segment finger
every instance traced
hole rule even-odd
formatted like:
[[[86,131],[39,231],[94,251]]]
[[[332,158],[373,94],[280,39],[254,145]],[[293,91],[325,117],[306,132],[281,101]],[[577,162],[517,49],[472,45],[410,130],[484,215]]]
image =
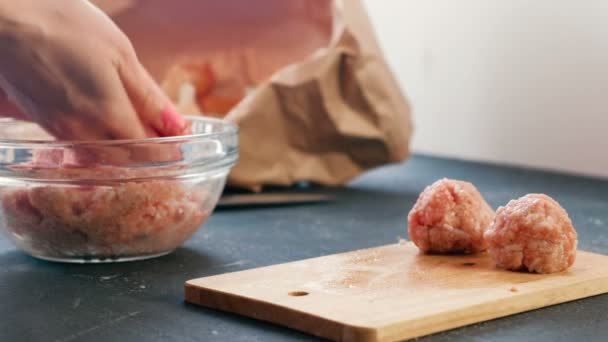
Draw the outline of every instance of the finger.
[[[110,82],[106,88],[109,92],[106,96],[106,100],[102,104],[101,109],[103,112],[93,117],[104,118],[103,124],[106,128],[106,131],[110,133],[109,139],[142,139],[148,137],[155,137],[159,135],[145,129],[145,124],[139,117],[135,108],[119,75],[115,73]]]
[[[84,122],[73,114],[59,114],[55,112],[36,110],[37,115],[36,123],[38,124],[56,139],[62,141],[87,141],[102,140],[106,138],[106,132],[100,129],[101,125],[89,122]]]
[[[161,136],[173,136],[183,134],[187,127],[186,121],[181,114],[176,111],[172,102],[141,64],[133,56],[133,60],[126,63],[119,71],[120,77],[127,92],[137,113],[143,122],[154,130]]]
[[[28,117],[15,105],[10,101],[2,89],[0,87],[0,117],[10,117],[15,119],[24,120],[28,120]]]
[[[153,163],[163,163],[178,160],[180,156],[179,149],[170,144],[163,144],[152,142],[138,142],[138,143],[115,146],[90,146],[79,151],[77,159],[81,161],[85,158],[95,158],[95,160],[104,160],[116,166],[146,165]],[[101,107],[106,114],[106,119],[101,125],[105,127],[104,131],[112,133],[109,139],[143,139],[147,137],[155,137],[159,135],[154,131],[147,131],[145,124],[137,114],[136,110],[124,87],[120,84],[112,87],[116,92],[110,94],[109,101],[104,101],[107,105]]]
[[[148,128],[153,130],[160,136],[173,136],[190,134],[190,128],[181,114],[174,110],[174,106],[168,97],[134,56],[131,62],[132,68],[118,70],[123,84],[140,118]],[[180,144],[170,144],[156,144],[144,147],[137,153],[138,157],[138,161],[149,162],[153,159],[157,162],[172,162],[182,159]]]
[[[142,123],[139,119],[126,94],[116,91],[110,99],[105,99],[96,103],[91,102],[91,104],[79,110],[76,113],[52,114],[45,115],[55,119],[41,122],[56,138],[62,140],[90,141],[124,139],[142,139],[148,137],[147,133]]]
[[[120,81],[118,76],[115,72],[113,78],[110,74],[102,80],[103,92],[101,97],[91,98],[82,102],[81,106],[71,109],[71,113],[64,113],[44,116],[55,118],[43,122],[48,130],[60,140],[95,141],[122,139],[142,139],[148,136],[146,131]],[[127,146],[116,146],[101,144],[88,143],[74,145],[69,151],[69,157],[62,161],[67,166],[73,166],[84,167],[99,164],[122,166],[130,166],[137,157]]]

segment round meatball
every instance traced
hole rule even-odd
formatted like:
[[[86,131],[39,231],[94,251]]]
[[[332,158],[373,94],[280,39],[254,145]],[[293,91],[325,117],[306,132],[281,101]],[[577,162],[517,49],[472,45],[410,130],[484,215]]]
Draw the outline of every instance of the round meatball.
[[[441,179],[426,188],[420,195],[416,203],[408,215],[408,228],[410,238],[423,253],[472,253],[486,250],[486,245],[483,238],[483,233],[490,225],[494,216],[494,212],[472,183],[448,179]]]
[[[525,270],[538,273],[551,273],[565,270],[573,264],[575,260],[577,244],[577,234],[567,213],[556,201],[544,194],[529,194],[516,200],[512,200],[505,206],[498,209],[492,226],[486,231],[485,236],[489,249],[489,253],[499,267],[511,270]]]

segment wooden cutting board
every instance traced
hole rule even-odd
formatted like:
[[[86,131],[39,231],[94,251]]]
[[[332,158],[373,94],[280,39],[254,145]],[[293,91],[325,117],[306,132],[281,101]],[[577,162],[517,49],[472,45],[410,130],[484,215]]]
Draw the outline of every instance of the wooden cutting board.
[[[191,280],[185,283],[185,295],[188,302],[243,315],[293,328],[318,336],[341,341],[392,341],[412,338],[534,309],[608,292],[608,256],[579,251],[576,262],[568,271],[550,275],[543,275],[497,270],[487,253],[467,256],[436,256],[419,255],[416,247],[409,242],[386,246]]]

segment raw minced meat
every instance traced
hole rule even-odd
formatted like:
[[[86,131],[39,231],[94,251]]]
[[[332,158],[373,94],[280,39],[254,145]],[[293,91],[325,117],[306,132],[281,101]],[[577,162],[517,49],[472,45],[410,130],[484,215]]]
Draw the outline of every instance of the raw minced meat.
[[[556,201],[544,194],[529,194],[516,200],[512,200],[506,206],[498,208],[493,225],[485,232],[485,238],[489,246],[489,253],[499,267],[511,270],[525,270],[538,273],[551,273],[565,270],[573,264],[575,260],[577,244],[577,234],[567,213]]]
[[[409,237],[423,253],[472,253],[486,250],[486,244],[483,238],[483,234],[490,224],[494,216],[494,212],[475,187],[470,183],[462,181],[447,179],[441,179],[424,189],[408,216]]]
[[[59,258],[68,257],[120,257],[162,253],[172,250],[186,240],[209,216],[214,200],[209,198],[210,193],[196,184],[184,184],[176,180],[154,179],[132,179],[130,170],[106,167],[96,167],[89,170],[56,169],[38,170],[37,176],[47,175],[49,179],[58,178],[67,179],[103,176],[120,180],[114,183],[78,184],[63,184],[5,187],[2,191],[0,218],[17,244],[33,255]],[[140,171],[136,176],[143,176]]]

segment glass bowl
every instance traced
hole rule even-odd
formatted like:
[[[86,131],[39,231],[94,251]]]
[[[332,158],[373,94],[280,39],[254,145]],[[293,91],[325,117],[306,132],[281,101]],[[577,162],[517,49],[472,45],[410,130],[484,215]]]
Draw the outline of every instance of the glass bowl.
[[[191,124],[193,134],[185,136],[129,140],[95,141],[55,141],[36,124],[8,119],[0,119],[0,226],[18,248],[35,257],[53,261],[87,263],[128,261],[151,258],[169,253],[184,242],[203,225],[213,210],[221,194],[228,174],[238,157],[238,127],[221,120],[199,117],[187,117]]]

